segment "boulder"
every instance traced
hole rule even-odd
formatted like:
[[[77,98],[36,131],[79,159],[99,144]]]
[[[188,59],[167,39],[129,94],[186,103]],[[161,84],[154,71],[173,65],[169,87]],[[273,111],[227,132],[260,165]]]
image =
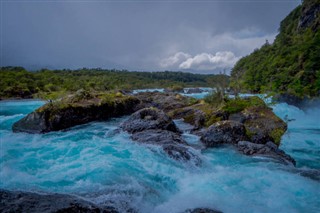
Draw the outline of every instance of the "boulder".
[[[181,108],[173,110],[170,113],[169,111],[170,116],[174,118],[175,119],[183,119],[185,122],[190,124],[194,126],[193,130],[197,130],[203,127],[205,123],[205,113],[202,111],[192,106],[188,106],[190,107]]]
[[[280,145],[280,141],[282,136],[287,129],[287,124],[273,113],[272,109],[265,107],[249,107],[241,112],[245,117],[243,122],[245,127],[247,136],[248,136],[250,141],[254,143],[264,144],[270,141],[274,142],[276,145]]]
[[[45,213],[53,212],[58,213],[76,213],[80,212],[87,213],[98,213],[102,212],[107,213],[119,213],[116,209],[112,207],[98,207],[97,205],[73,196],[60,194],[40,194],[28,192],[16,192],[4,190],[0,190],[0,212],[4,213],[19,212]]]
[[[229,116],[228,120],[235,121],[235,122],[244,123],[247,118],[244,114],[240,112],[241,113],[234,113],[230,115]]]
[[[143,93],[139,93],[134,96],[140,100],[140,104],[138,105],[137,106],[136,110],[142,109],[143,108],[154,107],[164,111],[167,112],[171,110],[176,109],[182,108],[190,105],[191,100],[193,100],[192,98],[180,95],[180,94],[175,93],[171,93],[151,92],[147,92]]]
[[[154,108],[146,108],[138,111],[131,115],[128,120],[127,120],[120,125],[120,128],[132,134],[131,139],[140,143],[146,144],[150,144],[159,146],[172,158],[176,160],[183,161],[192,161],[195,165],[199,165],[201,162],[200,158],[189,151],[187,143],[182,138],[178,129],[172,120],[162,111],[158,109]]]
[[[124,96],[120,93],[119,97],[108,94],[102,96],[96,95],[88,95],[84,96],[77,93],[75,95],[67,97],[64,99],[46,104],[15,123],[14,123],[12,128],[14,132],[40,133],[44,133],[66,129],[78,125],[87,123],[93,121],[97,121],[106,120],[113,117],[118,117],[132,113],[135,106],[140,103],[137,98],[130,96]]]
[[[207,130],[204,131],[201,137],[201,142],[207,147],[213,147],[222,144],[237,144],[239,141],[248,139],[246,135],[246,131],[244,125],[238,122],[226,120],[227,121],[219,121],[210,126]]]
[[[239,141],[237,145],[238,150],[242,153],[246,155],[253,155],[264,156],[272,158],[280,162],[285,164],[296,165],[296,163],[294,159],[283,151],[279,149],[278,149],[277,145],[270,141],[265,144],[258,144],[247,141]]]
[[[179,132],[178,128],[176,126],[170,117],[169,117],[162,111],[158,109],[154,108],[145,108],[138,111],[133,114],[124,122],[120,125],[120,128],[130,133],[140,132],[146,130],[154,129],[167,130],[174,132]]]

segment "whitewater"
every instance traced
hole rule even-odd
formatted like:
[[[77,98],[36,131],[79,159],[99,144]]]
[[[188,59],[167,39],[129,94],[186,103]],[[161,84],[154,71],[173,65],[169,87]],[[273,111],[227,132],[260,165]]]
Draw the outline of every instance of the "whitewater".
[[[120,131],[117,127],[126,117],[114,119],[104,122],[93,122],[63,131],[40,134],[13,133],[11,129],[14,123],[43,104],[43,101],[32,100],[28,101],[0,101],[0,189],[17,190],[44,193],[58,193],[75,195],[100,205],[109,204],[124,212],[131,208],[143,213],[155,212],[160,213],[178,213],[190,208],[205,207],[227,212],[320,212],[320,108],[314,108],[303,111],[291,105],[280,103],[271,106],[276,114],[281,118],[288,121],[288,130],[282,138],[280,148],[293,157],[297,162],[297,167],[286,166],[265,158],[245,156],[228,146],[220,148],[203,149],[197,136],[189,133],[190,126],[180,120],[175,121],[178,127],[184,131],[183,138],[194,147],[194,151],[204,163],[198,167],[192,164],[176,161],[168,157],[159,147],[142,145],[132,141],[127,133]]]

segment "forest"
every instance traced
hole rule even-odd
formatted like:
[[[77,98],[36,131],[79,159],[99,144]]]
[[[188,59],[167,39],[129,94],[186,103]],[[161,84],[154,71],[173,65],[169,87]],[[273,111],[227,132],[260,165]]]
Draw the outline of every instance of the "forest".
[[[13,98],[47,98],[54,99],[67,93],[76,91],[80,89],[97,91],[120,90],[126,90],[150,88],[171,88],[194,87],[213,87],[221,82],[221,79],[228,80],[228,76],[222,74],[216,75],[207,75],[179,72],[171,72],[167,71],[163,72],[132,72],[124,70],[109,70],[97,68],[93,69],[89,69],[85,68],[77,70],[52,70],[44,69],[37,71],[29,71],[22,67],[2,67],[0,70],[0,99]]]

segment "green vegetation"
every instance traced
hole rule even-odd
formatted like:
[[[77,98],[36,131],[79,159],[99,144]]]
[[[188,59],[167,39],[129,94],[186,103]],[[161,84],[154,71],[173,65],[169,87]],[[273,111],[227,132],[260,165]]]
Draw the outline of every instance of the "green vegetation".
[[[257,107],[259,106],[266,107],[266,105],[263,100],[258,97],[254,96],[252,97],[244,98],[226,99],[226,101],[223,107],[222,106],[222,110],[230,114],[240,112],[245,109],[251,107]]]
[[[209,104],[217,108],[218,107],[224,104],[225,100],[227,99],[226,92],[228,85],[229,87],[230,81],[229,83],[229,78],[224,74],[225,75],[220,75],[215,78],[216,79],[211,79],[211,83],[214,85],[216,90],[211,92],[211,93],[204,98],[204,101]]]
[[[211,92],[210,94],[204,97],[204,101],[209,104],[215,107],[218,107],[224,103],[224,101],[225,97],[220,95],[222,94],[218,92]]]
[[[0,70],[0,98],[12,98],[16,97],[23,98],[35,98],[54,99],[63,97],[67,93],[72,93],[81,89],[88,91],[96,91],[125,90],[151,88],[170,88],[177,90],[186,87],[202,87],[215,86],[215,82],[219,82],[219,78],[228,78],[227,76],[219,75],[206,75],[178,72],[134,72],[114,70],[90,69],[85,68],[78,70],[51,70],[43,69],[39,71],[32,72],[28,71],[21,67],[2,67]]]
[[[69,108],[73,108],[75,109],[78,107],[82,108],[85,107],[98,106],[105,105],[112,106],[116,104],[120,104],[122,102],[129,102],[132,98],[132,100],[136,100],[134,97],[130,96],[123,95],[122,93],[113,91],[101,92],[86,91],[86,90],[81,89],[72,94],[66,95],[59,99],[50,102],[36,110],[38,112],[42,112],[47,110],[55,112]]]
[[[312,97],[320,95],[320,0],[305,0],[302,4],[295,9],[281,22],[279,32],[273,44],[271,44],[267,41],[260,49],[256,49],[254,52],[238,61],[234,67],[231,74],[231,87],[236,91],[247,91],[257,93],[263,93],[272,91],[279,93],[288,93],[300,97],[307,96]]]
[[[280,129],[275,129],[270,132],[270,135],[273,139],[276,145],[277,144],[279,147],[281,140],[282,135],[286,132],[284,130],[279,128]]]

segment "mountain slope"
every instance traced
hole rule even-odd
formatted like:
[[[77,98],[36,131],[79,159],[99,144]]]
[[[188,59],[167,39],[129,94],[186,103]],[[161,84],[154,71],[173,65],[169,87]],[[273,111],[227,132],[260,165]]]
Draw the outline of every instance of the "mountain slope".
[[[249,55],[239,60],[234,67],[231,73],[231,86],[236,90],[255,92],[268,92],[273,91],[279,93],[287,93],[298,96],[307,96],[312,97],[320,95],[320,0],[305,0],[302,4],[295,9],[281,22],[279,32],[273,44],[265,43],[261,48],[256,50]]]

